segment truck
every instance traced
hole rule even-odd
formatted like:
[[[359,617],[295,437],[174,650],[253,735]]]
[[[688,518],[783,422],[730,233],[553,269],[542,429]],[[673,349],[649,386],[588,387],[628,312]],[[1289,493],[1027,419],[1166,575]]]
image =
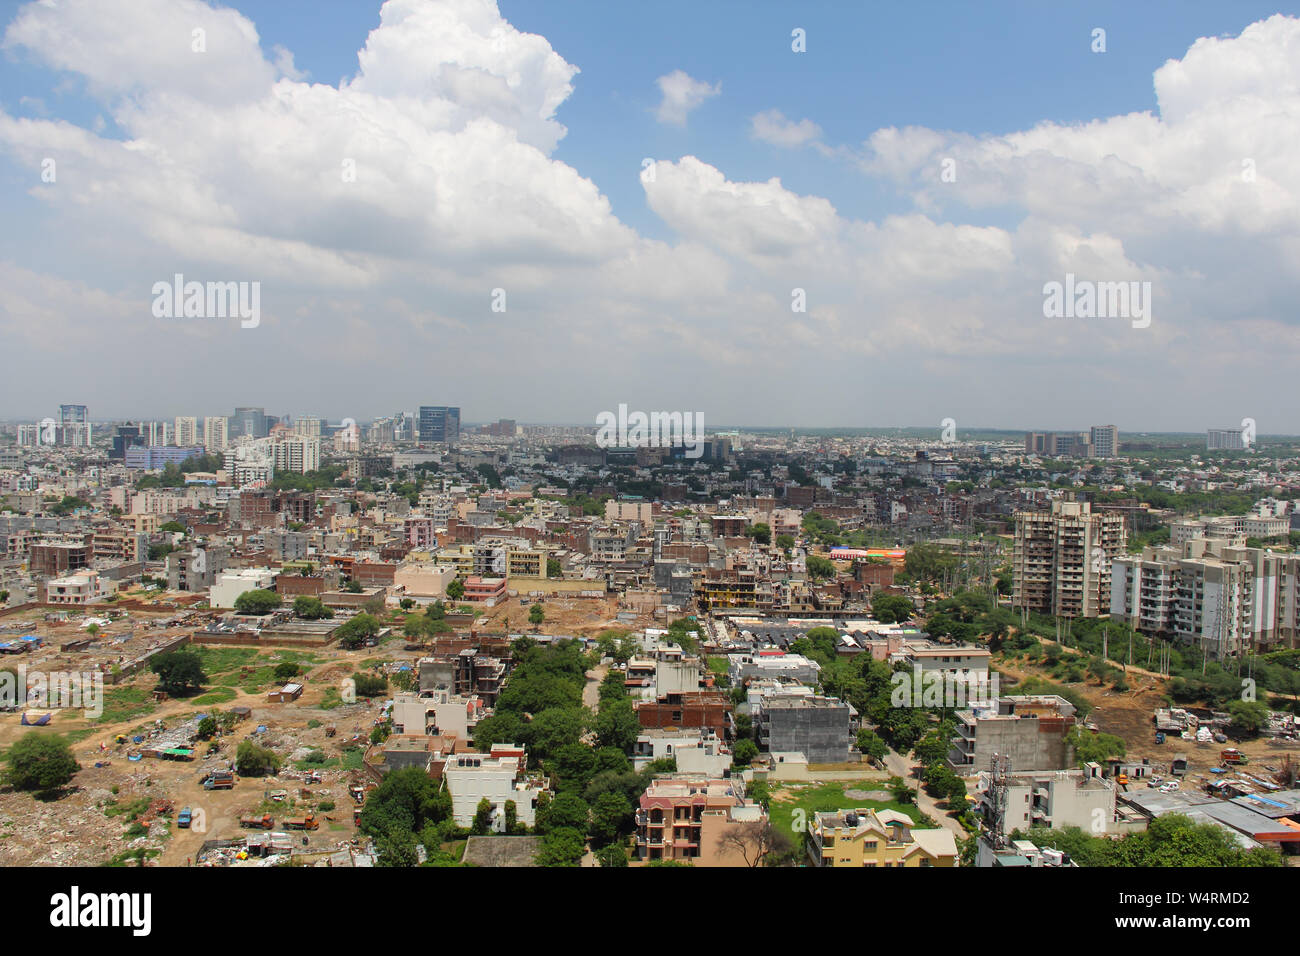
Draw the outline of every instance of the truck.
[[[178,828],[187,829],[191,827],[192,813],[191,808],[185,807],[180,810],[177,816],[177,824]]]
[[[214,771],[203,780],[204,790],[231,789],[234,787],[234,776],[232,772],[228,771]]]
[[[261,829],[271,830],[274,825],[274,820],[270,814],[265,814],[261,816],[242,816],[240,819],[240,826],[244,828]]]
[[[295,830],[313,830],[318,829],[319,824],[313,812],[309,812],[304,816],[287,818],[283,821],[283,825],[286,829]]]
[[[349,789],[350,795],[354,802],[359,805],[364,804],[366,792],[364,787],[360,785],[352,785]]]
[[[1239,765],[1248,763],[1248,757],[1239,750],[1235,748],[1225,748],[1220,755],[1221,761],[1226,765]]]

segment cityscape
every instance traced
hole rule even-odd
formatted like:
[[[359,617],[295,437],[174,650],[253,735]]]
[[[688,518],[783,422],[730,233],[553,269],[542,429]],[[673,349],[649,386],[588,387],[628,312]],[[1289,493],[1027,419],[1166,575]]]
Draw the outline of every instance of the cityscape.
[[[301,867],[347,870],[375,900],[392,900],[384,874],[406,869],[708,869],[740,881],[810,868],[1048,870],[1100,929],[1259,929],[1300,861],[1300,413],[1283,396],[1300,344],[1293,317],[1300,230],[1300,11],[1254,4],[1085,5],[1069,12],[991,4],[1006,24],[982,35],[981,11],[814,5],[645,12],[645,23],[614,7],[479,0],[358,1],[32,0],[4,11],[0,95],[0,200],[14,228],[0,243],[0,865],[51,878],[32,891],[51,927],[151,932],[187,891],[148,874],[228,881],[259,868],[279,894]],[[1018,877],[935,874],[988,916]],[[866,64],[843,35],[873,27],[895,35],[899,47]],[[896,103],[858,100],[883,69],[899,75]],[[1018,52],[1005,77],[986,64],[995,49]],[[1037,89],[1047,63],[1064,86]],[[1156,872],[1215,875],[1174,884]]]

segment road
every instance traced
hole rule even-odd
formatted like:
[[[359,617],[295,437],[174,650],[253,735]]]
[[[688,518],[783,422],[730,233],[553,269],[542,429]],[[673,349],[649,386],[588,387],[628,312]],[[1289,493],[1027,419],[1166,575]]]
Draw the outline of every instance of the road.
[[[901,777],[914,787],[918,808],[946,829],[950,830],[959,841],[966,839],[969,835],[956,820],[949,816],[947,811],[939,806],[938,802],[923,789],[915,790],[918,780],[913,774],[913,764],[911,759],[890,750],[884,758],[885,767],[892,774]]]

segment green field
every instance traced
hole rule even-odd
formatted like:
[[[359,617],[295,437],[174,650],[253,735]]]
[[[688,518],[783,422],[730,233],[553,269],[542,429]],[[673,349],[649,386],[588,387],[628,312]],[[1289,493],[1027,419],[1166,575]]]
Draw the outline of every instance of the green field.
[[[923,815],[915,805],[898,803],[894,801],[873,801],[845,796],[844,790],[874,791],[888,789],[880,780],[863,780],[805,784],[770,785],[772,797],[768,813],[773,824],[798,844],[802,844],[802,834],[796,833],[794,824],[796,808],[804,811],[804,823],[810,824],[814,813],[846,809],[888,809],[898,811],[910,817],[914,823],[920,822]]]

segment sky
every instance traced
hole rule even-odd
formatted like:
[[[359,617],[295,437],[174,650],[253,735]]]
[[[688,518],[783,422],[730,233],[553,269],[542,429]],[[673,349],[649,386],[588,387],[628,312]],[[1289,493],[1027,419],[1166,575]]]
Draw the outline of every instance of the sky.
[[[939,427],[1072,429],[1113,422],[1123,431],[1198,431],[1256,419],[1259,434],[1300,434],[1300,405],[1288,400],[1300,335],[1300,4],[1224,3],[615,3],[574,0],[242,0],[41,0],[0,5],[0,420],[39,420],[66,402],[87,404],[94,420],[228,414],[237,406],[361,421],[426,404],[460,405],[464,420],[593,423],[605,409],[699,412],[707,426]],[[236,283],[258,295],[256,318],[159,313],[177,274],[183,282]],[[1146,293],[1121,315],[1045,314],[1051,285],[1123,284]]]

